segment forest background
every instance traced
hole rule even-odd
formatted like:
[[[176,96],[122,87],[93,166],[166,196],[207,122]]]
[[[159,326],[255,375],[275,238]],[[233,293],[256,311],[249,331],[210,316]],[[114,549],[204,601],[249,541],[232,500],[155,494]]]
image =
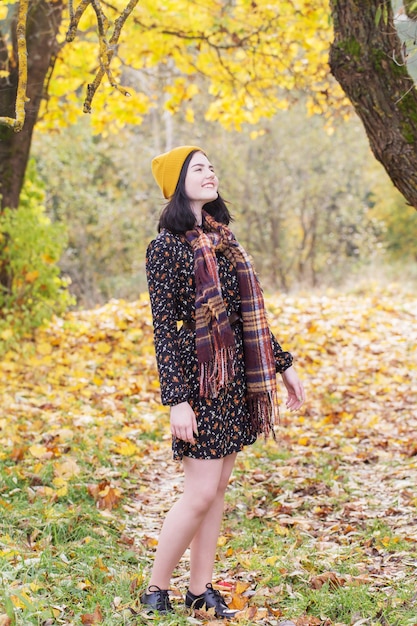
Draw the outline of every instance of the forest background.
[[[417,236],[417,212],[409,207],[371,154],[363,128],[357,119],[337,120],[330,130],[322,116],[306,114],[305,103],[299,103],[254,127],[244,127],[240,132],[225,129],[200,115],[191,127],[179,112],[173,120],[170,114],[160,110],[145,118],[142,126],[122,129],[105,137],[92,135],[88,118],[56,135],[39,135],[35,137],[33,157],[39,183],[45,190],[45,206],[52,219],[67,224],[68,243],[60,263],[63,273],[71,278],[71,290],[80,306],[92,306],[113,298],[135,298],[146,289],[144,258],[147,245],[157,232],[157,220],[164,202],[150,172],[150,160],[168,145],[188,143],[204,146],[220,177],[221,189],[235,220],[234,230],[238,238],[251,253],[266,289],[271,292],[334,286],[349,288],[361,279],[389,282],[398,280],[412,283],[416,280]],[[157,141],[166,134],[165,122],[169,124],[170,141]]]

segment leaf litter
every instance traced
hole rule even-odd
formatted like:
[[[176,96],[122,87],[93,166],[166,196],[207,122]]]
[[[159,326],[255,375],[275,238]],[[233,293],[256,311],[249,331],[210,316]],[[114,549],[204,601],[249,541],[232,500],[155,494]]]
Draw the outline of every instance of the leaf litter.
[[[214,583],[241,612],[237,618],[241,623],[278,624],[291,615],[279,606],[300,593],[300,586],[314,594],[326,589],[330,592],[362,586],[385,593],[387,605],[402,604],[397,589],[417,575],[417,298],[395,286],[383,288],[370,285],[347,295],[334,292],[267,298],[270,323],[284,348],[293,351],[298,372],[304,380],[308,401],[297,415],[282,410],[276,441],[259,442],[239,456],[228,495]],[[31,502],[41,500],[52,510],[67,498],[70,489],[83,489],[100,513],[118,521],[121,545],[134,550],[140,561],[140,577],[134,567],[131,573],[132,601],[129,606],[131,618],[148,623],[137,601],[138,587],[145,584],[163,517],[181,491],[182,477],[177,463],[171,460],[167,410],[160,403],[148,300],[145,295],[136,302],[113,301],[92,311],[76,311],[54,321],[1,360],[0,460],[4,477],[16,473],[27,480]],[[257,554],[265,548],[257,534],[250,538],[247,548],[232,546],[241,524],[258,524],[288,548],[286,564],[281,554]],[[334,620],[306,605],[292,619],[296,625],[387,624],[383,612],[367,616],[352,614],[349,623]],[[188,580],[188,556],[186,552],[173,578],[172,597],[179,607]],[[3,559],[12,563],[22,550],[5,532],[0,539]],[[80,615],[81,623],[103,623],[105,610],[99,603]],[[37,593],[27,587],[11,599],[15,610],[22,611]],[[3,479],[0,498],[5,513],[14,506],[14,491]],[[185,623],[218,624],[211,614],[197,610]],[[258,558],[275,576],[252,567]],[[346,565],[354,554],[356,570],[347,571]],[[417,599],[406,600],[410,606],[417,616]],[[42,473],[52,467],[52,477],[47,482]],[[119,600],[113,604],[114,612],[126,606]]]

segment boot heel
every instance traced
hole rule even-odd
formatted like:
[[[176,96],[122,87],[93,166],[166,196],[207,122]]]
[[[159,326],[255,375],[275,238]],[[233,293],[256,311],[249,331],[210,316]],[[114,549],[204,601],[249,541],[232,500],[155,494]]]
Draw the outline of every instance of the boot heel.
[[[240,611],[232,609],[229,609],[224,599],[219,591],[214,589],[211,583],[206,584],[206,591],[202,594],[196,596],[189,591],[187,592],[185,600],[185,607],[198,610],[205,607],[207,611],[210,607],[215,609],[215,616],[218,618],[232,618]]]

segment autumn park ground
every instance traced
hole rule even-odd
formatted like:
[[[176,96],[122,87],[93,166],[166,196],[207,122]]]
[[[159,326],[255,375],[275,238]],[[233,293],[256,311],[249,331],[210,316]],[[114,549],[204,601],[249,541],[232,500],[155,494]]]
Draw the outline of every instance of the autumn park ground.
[[[298,626],[338,625],[411,626],[417,622],[417,298],[410,289],[365,285],[347,293],[332,292],[268,297],[269,320],[283,346],[292,350],[309,399],[298,415],[282,410],[276,441],[260,442],[240,454],[227,497],[225,517],[219,542],[214,583],[239,610],[236,623],[274,625],[289,618]],[[171,457],[167,410],[160,405],[148,301],[145,296],[136,302],[113,301],[96,310],[71,312],[47,326],[1,359],[0,454],[0,567],[1,577],[0,626],[12,625],[147,624],[217,624],[212,614],[198,611],[191,615],[182,608],[182,597],[187,587],[187,553],[173,577],[171,594],[176,613],[174,617],[145,616],[137,599],[147,580],[162,518],[180,491],[181,475]]]

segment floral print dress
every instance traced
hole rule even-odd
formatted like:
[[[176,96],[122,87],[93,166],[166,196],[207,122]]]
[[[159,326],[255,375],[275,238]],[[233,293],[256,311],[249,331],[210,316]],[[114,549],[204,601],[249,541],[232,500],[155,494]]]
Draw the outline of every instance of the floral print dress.
[[[246,402],[246,389],[244,355],[241,321],[232,325],[235,338],[235,378],[216,398],[203,398],[199,394],[198,365],[194,330],[181,325],[180,320],[195,321],[195,296],[194,259],[191,246],[182,236],[163,230],[148,246],[146,261],[147,278],[153,319],[155,348],[160,382],[162,404],[172,406],[187,400],[195,413],[198,427],[198,434],[195,445],[173,437],[172,447],[174,459],[180,460],[184,456],[203,459],[222,458],[232,453],[240,451],[246,445],[252,444],[256,439]],[[223,297],[227,313],[239,312],[240,302],[237,274],[233,264],[220,252],[217,257],[219,275]],[[291,354],[283,351],[271,332],[277,372],[282,372],[293,364]]]

